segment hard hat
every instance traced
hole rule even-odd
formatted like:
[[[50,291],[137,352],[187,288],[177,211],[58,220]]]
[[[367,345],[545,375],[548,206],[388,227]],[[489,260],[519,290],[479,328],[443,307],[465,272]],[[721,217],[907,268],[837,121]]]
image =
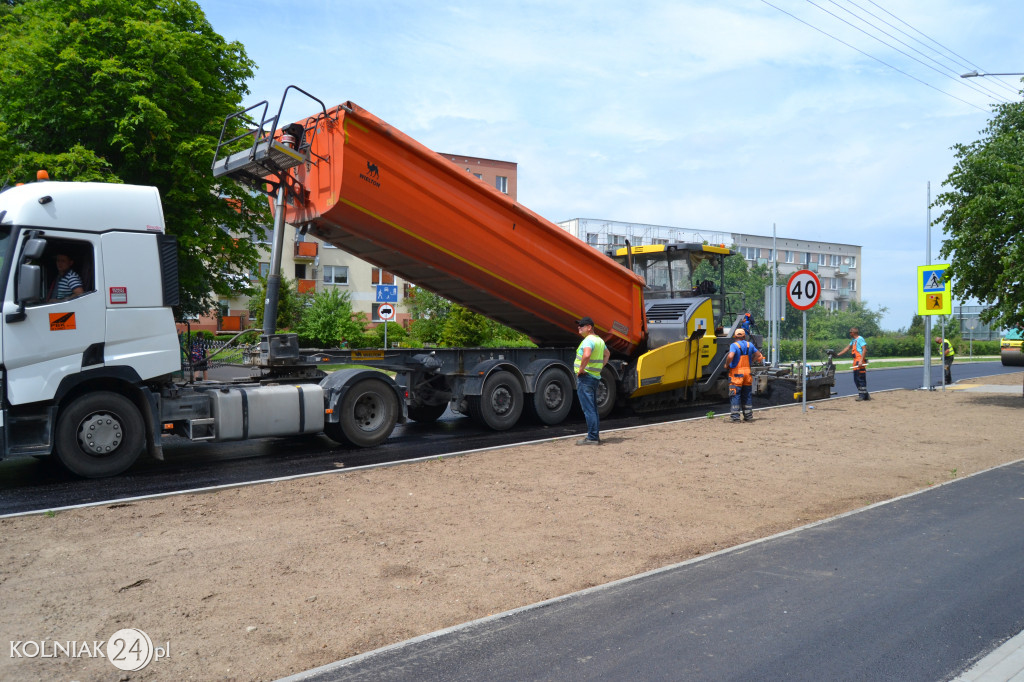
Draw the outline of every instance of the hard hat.
[[[741,338],[745,338],[746,334],[745,330],[741,329],[737,329],[734,334],[734,337]]]

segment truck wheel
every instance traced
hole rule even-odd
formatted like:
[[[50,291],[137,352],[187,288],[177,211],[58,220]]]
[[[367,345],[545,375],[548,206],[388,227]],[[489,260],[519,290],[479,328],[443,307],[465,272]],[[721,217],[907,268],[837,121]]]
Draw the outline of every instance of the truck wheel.
[[[352,386],[345,394],[340,405],[339,423],[325,423],[324,431],[330,438],[338,442],[358,447],[374,447],[384,442],[391,434],[397,421],[398,407],[397,397],[393,389],[384,382],[374,379],[363,379]]]
[[[469,402],[469,409],[471,417],[490,428],[497,431],[507,430],[517,423],[523,411],[523,390],[518,380],[511,372],[499,371],[492,374],[484,383],[482,395],[472,397]]]
[[[97,478],[116,475],[128,469],[137,459],[145,446],[144,425],[139,409],[128,398],[111,392],[102,391],[81,396],[69,404],[61,413],[57,422],[55,440],[56,455],[62,464],[71,472],[84,478]]]
[[[416,422],[425,423],[431,423],[436,421],[444,413],[447,408],[447,403],[443,403],[439,405],[408,405],[408,417]]]
[[[613,371],[606,367],[602,371],[601,380],[598,386],[596,398],[598,414],[602,419],[608,416],[614,409],[617,397],[617,388],[616,377]]]
[[[540,422],[546,425],[555,425],[564,421],[572,407],[573,401],[573,388],[569,377],[562,371],[553,367],[545,370],[539,377],[530,405],[532,412]]]

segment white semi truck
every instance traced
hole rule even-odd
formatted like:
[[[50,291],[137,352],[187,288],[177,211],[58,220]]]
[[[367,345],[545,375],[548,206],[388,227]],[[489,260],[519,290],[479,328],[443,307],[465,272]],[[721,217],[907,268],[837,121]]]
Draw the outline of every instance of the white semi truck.
[[[162,460],[162,435],[174,434],[197,440],[218,441],[324,432],[340,441],[366,446],[380,443],[404,417],[402,388],[383,372],[356,369],[333,373],[325,379],[242,384],[183,384],[172,379],[181,368],[181,350],[171,307],[178,302],[176,240],[167,234],[157,188],[115,184],[40,181],[14,187],[0,193],[0,279],[4,284],[0,345],[2,397],[0,458],[55,454],[70,471],[84,477],[113,476],[130,467],[144,450]],[[83,283],[84,293],[64,300],[52,300],[55,272],[49,265],[59,253],[69,256]],[[293,336],[273,335],[262,344],[276,358],[298,356]],[[346,423],[338,417],[343,409],[351,417]]]

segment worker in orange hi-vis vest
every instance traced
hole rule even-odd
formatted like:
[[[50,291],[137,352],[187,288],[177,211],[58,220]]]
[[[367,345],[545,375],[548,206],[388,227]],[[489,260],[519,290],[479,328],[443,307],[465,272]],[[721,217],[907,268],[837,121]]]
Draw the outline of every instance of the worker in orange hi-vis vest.
[[[867,347],[867,342],[860,336],[858,328],[854,327],[849,330],[849,334],[852,340],[848,346],[836,354],[837,357],[844,354],[848,351],[852,350],[853,356],[853,376],[855,384],[858,390],[857,401],[867,400],[871,400],[866,385]]]
[[[731,422],[739,423],[742,408],[743,421],[749,422],[753,421],[752,396],[752,382],[751,367],[755,364],[759,365],[764,363],[764,357],[754,344],[746,339],[747,333],[742,329],[737,329],[734,334],[735,340],[730,346],[727,362],[729,370],[730,384],[729,393],[731,406],[730,410]]]

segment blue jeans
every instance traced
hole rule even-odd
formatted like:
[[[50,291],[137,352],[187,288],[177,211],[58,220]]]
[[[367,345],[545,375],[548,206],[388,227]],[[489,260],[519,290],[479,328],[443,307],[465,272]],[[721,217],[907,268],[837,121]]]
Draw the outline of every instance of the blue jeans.
[[[599,379],[588,374],[576,377],[578,385],[577,390],[579,399],[585,418],[587,426],[587,439],[592,440],[599,440],[599,417],[597,407],[597,390],[599,383]]]

